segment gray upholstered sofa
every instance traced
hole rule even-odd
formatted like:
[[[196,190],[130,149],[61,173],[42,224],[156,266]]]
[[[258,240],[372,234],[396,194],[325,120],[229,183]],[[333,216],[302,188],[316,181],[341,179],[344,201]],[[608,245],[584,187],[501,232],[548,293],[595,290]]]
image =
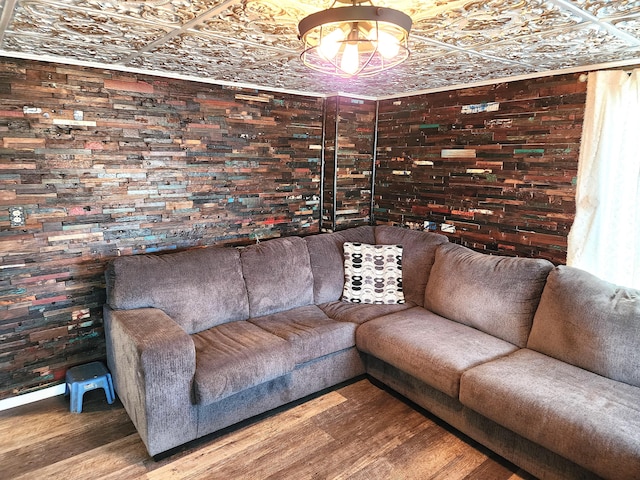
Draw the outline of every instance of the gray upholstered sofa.
[[[241,249],[208,247],[174,254],[120,257],[111,262],[106,272],[108,297],[104,315],[108,360],[117,392],[152,456],[181,444],[365,373],[394,389],[484,445],[540,478],[640,478],[640,292],[608,284],[582,271],[539,260],[485,255],[448,242],[445,236],[387,226],[364,226],[333,233],[275,239]],[[405,304],[359,304],[342,302],[344,275],[342,244],[346,242],[402,245],[402,279]]]

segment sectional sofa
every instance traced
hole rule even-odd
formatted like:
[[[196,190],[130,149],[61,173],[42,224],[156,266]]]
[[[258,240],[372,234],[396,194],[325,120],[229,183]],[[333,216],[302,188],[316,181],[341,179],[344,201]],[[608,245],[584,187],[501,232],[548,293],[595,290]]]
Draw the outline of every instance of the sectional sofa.
[[[485,255],[454,244],[441,235],[389,226],[363,226],[332,233],[274,239],[243,248],[211,247],[170,254],[118,257],[106,268],[107,300],[104,313],[108,362],[118,394],[151,456],[365,373],[402,394],[461,431],[539,478],[640,478],[640,291],[614,286],[580,270],[542,260]],[[365,303],[368,294],[385,303]],[[377,275],[381,265],[391,270]]]

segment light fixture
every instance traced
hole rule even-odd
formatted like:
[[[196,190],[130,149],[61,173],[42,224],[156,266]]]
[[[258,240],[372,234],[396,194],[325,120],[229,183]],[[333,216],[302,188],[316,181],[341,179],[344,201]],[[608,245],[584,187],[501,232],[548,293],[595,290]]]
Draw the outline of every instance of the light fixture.
[[[372,75],[395,66],[407,59],[409,55],[408,37],[412,24],[411,18],[404,13],[393,9],[374,6],[370,0],[335,0],[330,8],[307,16],[298,23],[300,38],[304,43],[304,49],[301,55],[302,62],[310,68],[318,71],[343,77],[364,76]],[[336,7],[338,3],[351,5]]]

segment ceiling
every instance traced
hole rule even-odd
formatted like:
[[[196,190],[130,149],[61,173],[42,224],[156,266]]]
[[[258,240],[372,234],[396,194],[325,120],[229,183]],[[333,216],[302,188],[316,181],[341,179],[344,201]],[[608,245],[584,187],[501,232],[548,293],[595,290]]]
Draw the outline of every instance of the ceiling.
[[[36,59],[185,78],[223,84],[236,84],[274,90],[323,95],[339,93],[378,98],[535,76],[557,72],[640,64],[640,0],[374,0],[375,5],[391,7],[405,12],[414,19],[410,39],[411,56],[404,64],[373,77],[354,79],[333,78],[309,70],[301,64],[297,24],[306,15],[330,7],[330,0],[0,0],[0,56]]]

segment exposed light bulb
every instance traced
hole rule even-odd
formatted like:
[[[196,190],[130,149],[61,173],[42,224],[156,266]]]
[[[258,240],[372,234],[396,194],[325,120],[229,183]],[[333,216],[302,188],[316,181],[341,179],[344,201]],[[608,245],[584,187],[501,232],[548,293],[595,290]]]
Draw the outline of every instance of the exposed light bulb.
[[[377,30],[373,28],[369,31],[368,40],[373,41],[377,41],[377,48],[381,55],[386,59],[392,58],[399,54],[400,48],[399,42],[395,36],[383,30]],[[377,33],[377,39],[376,36],[376,31]]]
[[[359,67],[359,54],[358,47],[357,43],[347,43],[343,51],[341,62],[341,70],[348,74],[353,75],[358,71]]]
[[[327,60],[332,60],[337,54],[345,38],[345,34],[342,29],[337,28],[329,34],[325,36],[323,36],[320,44],[318,48],[318,51],[321,56]]]

